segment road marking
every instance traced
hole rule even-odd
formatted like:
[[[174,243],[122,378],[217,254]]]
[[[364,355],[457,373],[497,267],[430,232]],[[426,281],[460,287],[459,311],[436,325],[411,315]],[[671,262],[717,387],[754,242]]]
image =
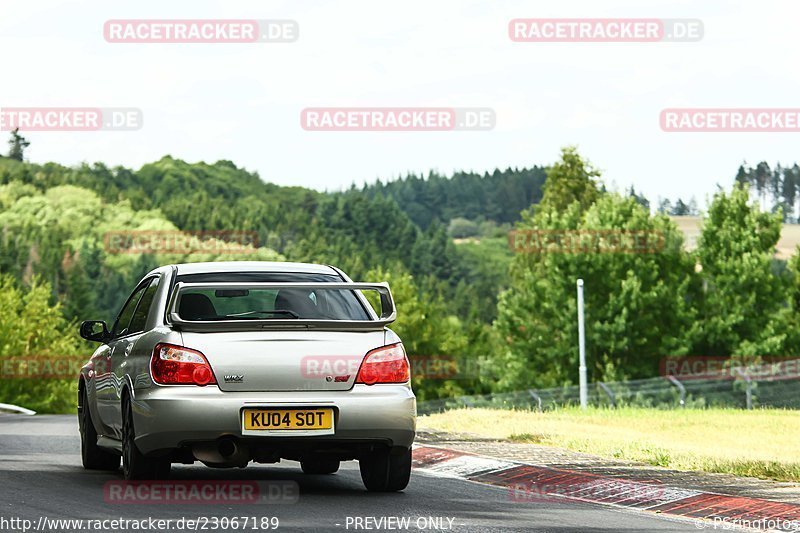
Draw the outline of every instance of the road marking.
[[[424,467],[424,470],[442,475],[448,477],[453,477],[465,479],[475,475],[508,469],[514,466],[516,463],[477,456],[464,455]]]

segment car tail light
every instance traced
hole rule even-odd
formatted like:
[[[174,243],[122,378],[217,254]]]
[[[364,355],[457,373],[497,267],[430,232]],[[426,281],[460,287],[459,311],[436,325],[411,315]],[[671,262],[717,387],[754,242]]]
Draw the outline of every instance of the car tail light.
[[[210,384],[216,384],[216,380],[212,370],[204,355],[199,351],[171,344],[160,343],[155,346],[151,362],[151,372],[153,380],[157,383],[164,385],[183,384],[203,386]]]
[[[371,385],[379,383],[404,383],[410,380],[410,366],[401,342],[391,345],[382,347],[368,352],[360,368],[356,382]]]

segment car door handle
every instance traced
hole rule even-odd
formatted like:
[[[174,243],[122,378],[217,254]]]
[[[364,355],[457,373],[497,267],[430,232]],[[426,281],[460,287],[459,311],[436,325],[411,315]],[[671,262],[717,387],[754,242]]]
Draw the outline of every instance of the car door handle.
[[[127,345],[125,350],[125,354],[124,354],[126,357],[129,356],[133,348],[133,343],[131,343]]]

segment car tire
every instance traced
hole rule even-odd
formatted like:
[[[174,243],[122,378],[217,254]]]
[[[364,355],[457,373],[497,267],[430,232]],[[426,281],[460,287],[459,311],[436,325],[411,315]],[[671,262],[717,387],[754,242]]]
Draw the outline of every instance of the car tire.
[[[97,444],[98,435],[92,421],[88,403],[88,397],[84,388],[81,395],[79,414],[79,429],[81,440],[81,455],[83,467],[88,470],[117,471],[120,466],[120,456],[112,452],[107,451],[99,447]]]
[[[304,461],[301,461],[301,467],[304,474],[313,475],[323,475],[332,474],[338,471],[340,467],[340,461],[335,459],[319,459],[315,458]]]
[[[362,480],[368,491],[383,492],[393,492],[400,491],[406,488],[410,479],[412,461],[410,448],[394,447],[394,448],[372,452],[360,459],[359,463]]]
[[[151,458],[147,457],[140,452],[135,442],[135,430],[133,418],[133,412],[130,400],[125,396],[122,406],[123,423],[122,440],[122,452],[123,475],[126,480],[156,480],[168,478],[171,466],[169,459]]]

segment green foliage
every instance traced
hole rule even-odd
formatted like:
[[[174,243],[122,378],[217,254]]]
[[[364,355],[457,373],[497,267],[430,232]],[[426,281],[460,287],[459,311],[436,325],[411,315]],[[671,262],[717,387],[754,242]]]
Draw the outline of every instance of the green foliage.
[[[507,237],[491,238],[484,237],[476,242],[462,242],[455,247],[459,255],[459,263],[463,268],[464,273],[458,281],[452,301],[460,316],[467,318],[468,323],[490,324],[496,315],[497,297],[500,291],[508,287],[510,281],[509,272],[512,256]]]
[[[700,277],[702,284],[696,292],[697,321],[692,325],[691,335],[696,353],[712,355],[740,355],[744,356],[780,354],[786,346],[789,333],[776,325],[790,317],[783,314],[788,277],[774,274],[773,263],[774,249],[780,235],[781,215],[765,213],[751,202],[746,188],[738,185],[729,195],[722,191],[716,194],[705,218],[696,254],[701,270]]]
[[[467,339],[461,322],[441,298],[435,294],[421,290],[413,276],[399,268],[388,270],[378,268],[366,272],[365,277],[371,281],[388,281],[397,305],[398,320],[390,326],[403,340],[407,354],[412,358],[419,356],[458,356],[464,353],[467,343]],[[455,380],[432,379],[423,377],[414,379],[413,387],[420,400],[465,393],[459,382]]]
[[[92,191],[72,185],[55,186],[42,193],[18,182],[0,185],[0,228],[4,228],[0,240],[0,254],[3,258],[3,271],[14,274],[18,280],[29,280],[34,273],[47,279],[54,292],[64,303],[66,315],[71,318],[102,318],[108,320],[113,317],[135,283],[148,271],[162,263],[237,259],[276,260],[282,257],[271,249],[261,248],[237,257],[221,253],[169,254],[142,255],[115,252],[106,247],[106,233],[114,231],[179,231],[157,210],[135,211],[128,200],[108,204]]]
[[[535,166],[530,168],[497,170],[490,174],[457,173],[449,179],[432,171],[426,178],[412,175],[386,183],[379,181],[363,188],[362,192],[369,197],[385,196],[394,200],[401,205],[413,223],[425,230],[434,222],[445,224],[456,218],[475,220],[483,219],[501,223],[512,223],[518,220],[520,211],[541,200],[545,174],[544,168]]]
[[[480,232],[480,228],[478,224],[465,218],[458,217],[451,220],[448,226],[447,233],[453,238],[460,239],[477,236]]]
[[[572,382],[577,375],[576,279],[583,278],[585,286],[586,345],[591,379],[604,380],[609,375],[631,377],[652,376],[657,371],[659,358],[667,354],[683,354],[688,348],[681,334],[691,323],[691,311],[684,297],[689,286],[692,265],[680,249],[682,236],[666,216],[653,217],[633,199],[606,193],[585,211],[577,199],[563,212],[548,209],[526,214],[520,228],[575,230],[593,235],[599,230],[634,230],[659,236],[655,242],[665,242],[665,247],[655,253],[615,253],[604,249],[577,254],[559,250],[517,255],[513,260],[511,288],[501,295],[495,324],[502,346],[495,360],[499,388],[509,390],[524,388],[557,386]]]
[[[547,180],[544,186],[544,194],[539,208],[557,212],[565,210],[576,201],[583,211],[593,204],[600,194],[595,179],[601,174],[595,169],[578,154],[576,147],[564,147],[562,151],[560,160],[547,170]]]
[[[444,227],[437,222],[420,229],[407,214],[411,206],[401,206],[392,197],[379,194],[367,194],[354,190],[341,193],[325,194],[298,187],[282,187],[262,182],[258,175],[238,168],[229,161],[189,164],[169,156],[134,171],[120,167],[110,169],[99,163],[71,169],[50,163],[45,165],[23,164],[8,160],[0,160],[0,184],[7,183],[10,189],[4,193],[10,200],[23,188],[32,186],[41,193],[60,186],[71,185],[94,191],[94,198],[105,204],[119,204],[137,212],[154,213],[161,223],[180,230],[229,230],[256,231],[262,246],[276,251],[291,260],[336,264],[356,277],[376,265],[400,263],[415,276],[435,276],[441,283],[438,288],[451,296],[464,270]],[[508,182],[525,181],[509,172],[497,175]],[[441,185],[450,191],[455,186],[442,177]],[[476,299],[486,299],[490,294],[479,294]],[[13,263],[20,269],[18,257]]]
[[[737,185],[747,188],[758,196],[760,205],[765,209],[769,209],[773,213],[781,213],[783,221],[798,222],[797,214],[800,201],[800,166],[795,162],[791,167],[783,166],[778,162],[773,169],[767,162],[763,161],[752,167],[741,165],[738,170],[734,180]]]
[[[49,412],[70,412],[75,408],[77,372],[73,378],[58,378],[54,375],[41,376],[42,368],[49,364],[49,368],[78,369],[86,358],[85,346],[81,346],[77,339],[77,325],[64,319],[60,304],[50,304],[51,288],[35,277],[28,288],[22,288],[10,275],[4,274],[0,276],[0,322],[0,366],[2,378],[0,382],[0,402],[16,404],[38,411]]]
[[[23,161],[24,157],[24,151],[32,144],[19,134],[19,129],[17,128],[11,132],[11,137],[8,142],[10,148],[9,150],[8,157],[13,160],[19,161]]]
[[[746,186],[737,186],[729,195],[722,191],[716,194],[705,218],[698,249],[692,255],[682,249],[682,237],[663,213],[652,217],[633,193],[627,199],[615,194],[602,194],[587,207],[596,190],[591,178],[596,175],[574,152],[566,150],[556,173],[550,172],[542,204],[524,213],[520,230],[639,230],[661,233],[665,247],[658,253],[573,253],[553,247],[513,258],[511,288],[501,295],[495,329],[502,346],[494,361],[499,389],[517,389],[529,386],[555,386],[574,382],[577,375],[577,344],[575,280],[585,279],[587,358],[592,379],[607,380],[655,376],[659,358],[672,355],[732,356],[751,360],[761,355],[800,355],[798,330],[800,303],[800,263],[796,255],[785,269],[774,261],[774,249],[780,234],[781,215],[762,212],[750,199]],[[558,187],[554,177],[565,185]]]

